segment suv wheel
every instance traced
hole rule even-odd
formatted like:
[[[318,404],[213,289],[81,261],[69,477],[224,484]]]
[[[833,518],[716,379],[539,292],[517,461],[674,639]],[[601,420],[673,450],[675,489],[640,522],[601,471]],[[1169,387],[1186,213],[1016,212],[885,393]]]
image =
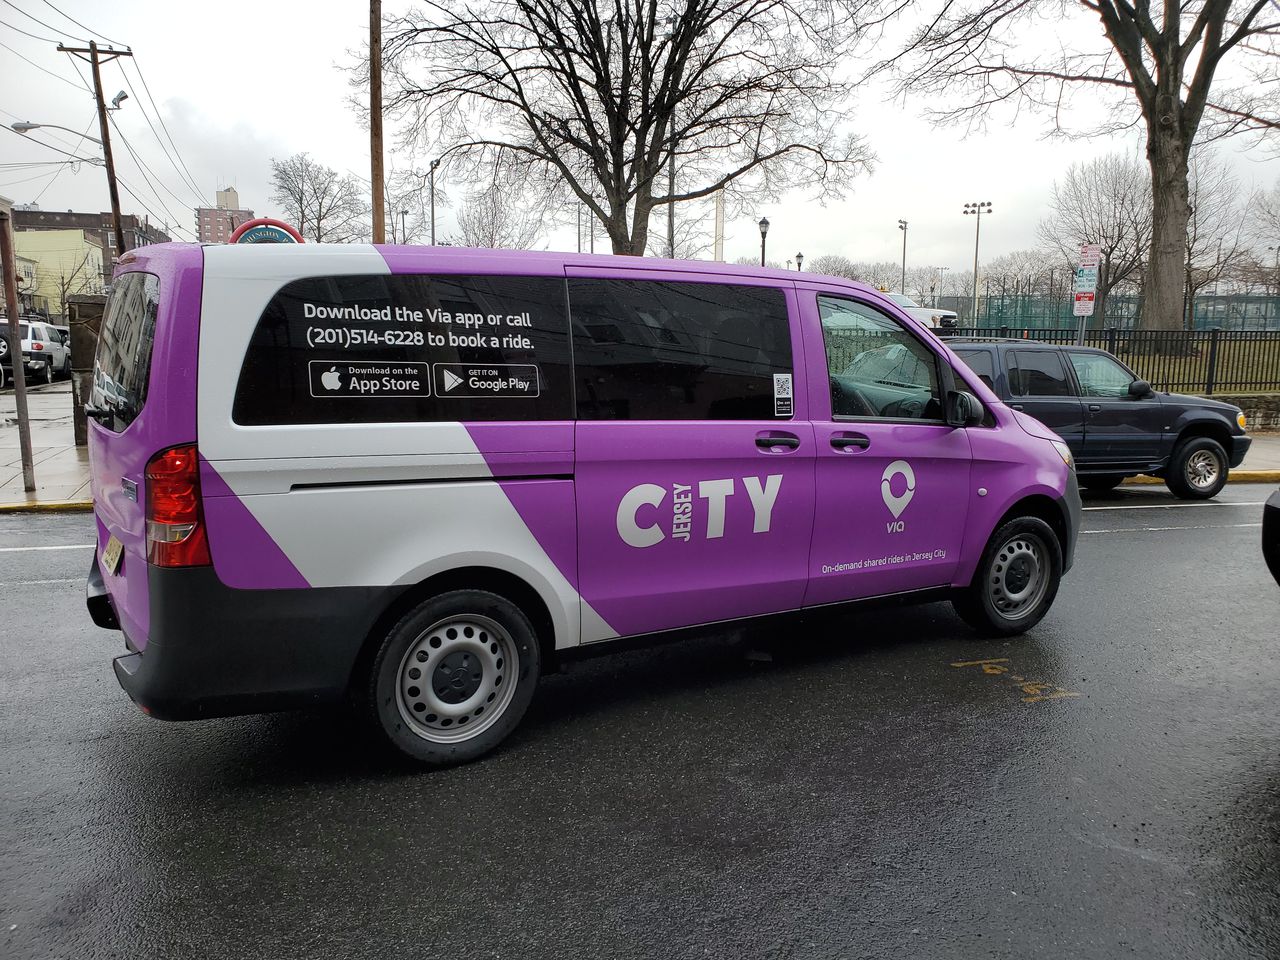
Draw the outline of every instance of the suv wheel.
[[[476,759],[496,747],[519,723],[533,696],[540,675],[540,648],[530,621],[520,609],[501,596],[482,590],[455,590],[427,600],[405,615],[389,632],[374,661],[368,693],[370,707],[384,734],[398,750],[427,766],[440,767]]]
[[[43,372],[43,382],[46,384],[51,384],[54,382],[55,376],[53,365],[51,360],[47,360],[44,365]]]
[[[1184,499],[1207,499],[1218,495],[1227,479],[1228,461],[1224,448],[1214,439],[1207,437],[1192,437],[1179,444],[1175,449],[1165,473],[1166,485],[1175,496]]]
[[[1009,521],[996,530],[987,544],[971,584],[953,600],[953,606],[963,620],[981,634],[989,636],[1012,636],[1020,634],[1036,625],[1045,615],[1056,597],[1062,573],[1062,554],[1056,535],[1046,522],[1036,517],[1020,517]]]

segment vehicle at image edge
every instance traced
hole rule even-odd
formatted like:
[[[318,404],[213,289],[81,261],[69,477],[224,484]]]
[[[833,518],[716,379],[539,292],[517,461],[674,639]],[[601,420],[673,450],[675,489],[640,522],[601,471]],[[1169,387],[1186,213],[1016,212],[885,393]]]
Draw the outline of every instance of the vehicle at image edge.
[[[20,318],[19,326],[20,348],[26,374],[37,382],[51,383],[58,375],[70,375],[70,342],[69,333],[64,337],[62,330],[52,324],[32,318]],[[11,375],[13,357],[8,340],[8,319],[2,319],[3,333],[0,337],[0,365],[7,369],[0,376],[0,386],[6,385]]]
[[[1211,399],[1155,391],[1120,360],[1103,349],[1050,344],[1022,339],[989,339],[954,337],[946,341],[975,374],[1008,404],[1038,419],[1065,440],[1073,453],[1080,483],[1088,490],[1111,490],[1129,476],[1148,475],[1162,478],[1174,496],[1185,499],[1205,499],[1218,495],[1231,470],[1242,463],[1251,443],[1243,412],[1236,406]]]
[[[852,282],[782,271],[640,258],[358,245],[168,245],[130,251],[120,261],[102,325],[87,415],[98,543],[87,590],[94,622],[123,629],[127,652],[113,662],[120,684],[145,711],[165,719],[194,719],[356,699],[400,751],[433,766],[475,758],[501,742],[523,715],[544,665],[632,638],[867,601],[920,602],[946,598],[982,634],[1016,636],[1043,618],[1073,557],[1081,504],[1067,447],[1041,424],[1006,407],[944,347],[881,294]]]
[[[931,308],[922,306],[915,302],[912,298],[900,293],[888,293],[887,295],[898,307],[929,329],[954,329],[958,323],[958,315],[953,311],[935,307]]]
[[[1267,565],[1278,585],[1280,585],[1280,488],[1270,495],[1264,506],[1262,529],[1262,548]]]

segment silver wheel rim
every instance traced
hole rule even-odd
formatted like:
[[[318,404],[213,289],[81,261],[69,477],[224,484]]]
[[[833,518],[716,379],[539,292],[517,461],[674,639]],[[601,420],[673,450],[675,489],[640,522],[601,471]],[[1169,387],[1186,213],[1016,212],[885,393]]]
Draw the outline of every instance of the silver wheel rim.
[[[1200,490],[1209,489],[1217,482],[1221,468],[1218,457],[1211,450],[1197,450],[1188,457],[1184,470],[1186,480],[1193,487]]]
[[[489,618],[477,615],[456,615],[441,620],[419,634],[409,646],[397,670],[396,693],[398,710],[403,720],[418,737],[437,743],[456,743],[474,738],[494,724],[502,715],[513,697],[518,681],[518,657],[516,645],[505,629]]]
[[[995,553],[988,576],[988,595],[993,607],[1006,620],[1018,620],[1030,614],[1042,600],[1048,587],[1048,556],[1044,544],[1038,537],[1021,534],[1011,538]]]

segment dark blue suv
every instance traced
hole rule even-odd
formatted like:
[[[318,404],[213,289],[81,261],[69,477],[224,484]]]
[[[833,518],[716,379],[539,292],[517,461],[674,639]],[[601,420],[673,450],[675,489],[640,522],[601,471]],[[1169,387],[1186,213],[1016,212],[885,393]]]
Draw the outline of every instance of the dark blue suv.
[[[1176,497],[1203,500],[1216,495],[1226,481],[1229,469],[1240,465],[1251,443],[1242,411],[1233,405],[1199,397],[1156,392],[1123,363],[1105,350],[1021,340],[992,340],[957,337],[946,342],[1005,403],[1032,416],[1059,434],[1073,451],[1080,484],[1090,490],[1110,490],[1128,476],[1146,474],[1162,478]]]

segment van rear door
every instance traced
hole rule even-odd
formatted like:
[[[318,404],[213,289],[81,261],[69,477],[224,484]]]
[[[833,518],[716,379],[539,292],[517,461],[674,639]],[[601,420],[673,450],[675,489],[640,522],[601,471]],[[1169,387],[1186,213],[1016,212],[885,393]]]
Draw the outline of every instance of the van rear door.
[[[146,405],[160,298],[160,279],[152,273],[130,272],[116,278],[101,324],[92,389],[87,408],[90,413],[89,438],[92,489],[97,523],[97,561],[114,609],[129,643],[138,650],[145,648],[149,621],[146,549],[144,474],[148,460],[154,452],[141,419]]]

